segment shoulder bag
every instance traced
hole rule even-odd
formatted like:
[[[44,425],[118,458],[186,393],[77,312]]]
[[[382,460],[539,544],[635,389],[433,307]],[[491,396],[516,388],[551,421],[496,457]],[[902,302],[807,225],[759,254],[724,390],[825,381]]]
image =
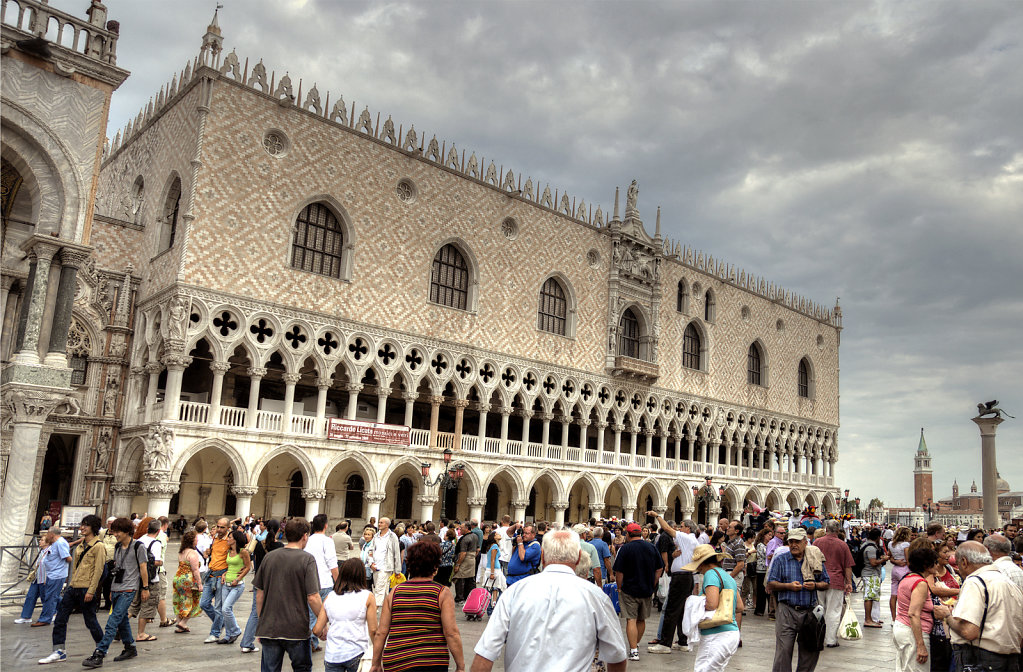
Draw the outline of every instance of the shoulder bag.
[[[734,621],[734,608],[735,590],[730,588],[725,588],[720,569],[714,569],[721,583],[719,590],[719,599],[718,604],[712,616],[703,620],[698,623],[698,627],[702,630],[713,628],[733,623]]]

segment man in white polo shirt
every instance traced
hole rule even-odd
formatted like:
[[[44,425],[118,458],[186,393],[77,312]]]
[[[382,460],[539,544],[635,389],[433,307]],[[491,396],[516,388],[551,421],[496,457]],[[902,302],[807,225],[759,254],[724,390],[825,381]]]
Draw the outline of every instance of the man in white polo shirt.
[[[683,651],[690,651],[687,639],[682,630],[682,617],[687,599],[693,593],[694,583],[693,572],[682,570],[683,566],[691,562],[694,549],[699,544],[694,532],[697,528],[696,523],[690,519],[683,521],[677,529],[672,528],[657,512],[649,511],[646,515],[656,517],[658,524],[664,532],[674,537],[675,546],[678,554],[674,556],[671,565],[671,579],[668,596],[662,612],[663,621],[658,642],[647,646],[648,653],[661,654],[670,654],[675,633],[678,633],[678,648]]]
[[[334,540],[325,534],[327,519],[327,514],[318,514],[312,519],[311,526],[312,532],[309,537],[304,550],[315,558],[320,589],[319,588],[320,599],[324,600],[334,587],[338,574],[338,565]],[[315,636],[310,636],[310,642],[314,652],[319,650],[319,639]],[[315,623],[318,615],[310,607],[310,629]]]

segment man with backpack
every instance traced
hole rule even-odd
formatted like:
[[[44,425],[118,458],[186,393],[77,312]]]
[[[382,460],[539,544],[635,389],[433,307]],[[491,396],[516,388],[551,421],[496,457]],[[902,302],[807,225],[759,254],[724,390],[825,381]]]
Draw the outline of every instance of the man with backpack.
[[[867,533],[867,541],[861,545],[859,557],[862,565],[861,576],[864,583],[864,606],[865,612],[864,627],[873,628],[881,628],[882,624],[874,621],[872,617],[873,602],[881,600],[881,573],[885,564],[891,558],[881,550],[879,543],[883,532],[878,528],[871,528]]]
[[[536,533],[535,524],[527,523],[519,529],[514,540],[514,550],[511,554],[508,566],[507,583],[510,587],[516,582],[538,571],[541,557],[541,545],[535,541]]]
[[[102,639],[98,642],[92,655],[83,661],[83,667],[96,668],[101,666],[115,635],[119,636],[125,650],[113,659],[121,661],[136,657],[137,652],[131,630],[128,612],[137,592],[143,600],[149,600],[150,594],[148,556],[144,545],[133,540],[134,527],[128,518],[118,518],[109,525],[108,532],[114,534],[118,542],[114,552],[113,579],[111,587],[112,610],[107,620]]]
[[[138,616],[138,632],[136,640],[143,642],[154,641],[158,638],[146,633],[146,625],[158,616],[160,602],[165,599],[165,587],[166,581],[161,579],[160,569],[163,564],[163,544],[158,537],[163,531],[162,524],[157,518],[149,521],[146,534],[137,541],[146,549],[150,590],[148,596],[143,598],[139,593],[132,602],[129,612],[131,618]]]
[[[39,660],[40,665],[66,661],[65,645],[67,625],[70,615],[77,609],[81,610],[86,626],[96,643],[102,639],[103,631],[98,622],[96,612],[106,561],[106,547],[97,537],[102,524],[100,517],[93,515],[87,515],[83,519],[80,527],[83,541],[74,550],[72,557],[72,575],[57,610],[52,632],[53,652],[45,658]]]

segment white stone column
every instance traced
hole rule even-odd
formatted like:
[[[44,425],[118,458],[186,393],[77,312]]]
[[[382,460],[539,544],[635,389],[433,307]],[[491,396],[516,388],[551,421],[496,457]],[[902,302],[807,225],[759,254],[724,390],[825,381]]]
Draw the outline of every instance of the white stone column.
[[[318,433],[326,434],[326,415],[327,392],[332,385],[330,376],[317,378],[316,427]]]
[[[507,444],[509,424],[509,418],[512,411],[512,408],[508,406],[502,406],[500,409],[501,418],[500,439],[500,454],[506,454],[507,450]]]
[[[293,433],[293,418],[294,414],[293,409],[296,383],[301,379],[301,375],[297,373],[284,373],[282,377],[286,385],[285,389],[284,410],[282,420],[282,433]]]
[[[349,394],[346,418],[349,420],[355,420],[357,415],[358,399],[359,392],[363,389],[363,385],[360,383],[349,383],[346,388]]]
[[[624,429],[624,425],[617,423],[612,426],[614,435],[613,448],[615,456],[615,467],[619,466],[619,460],[617,456],[621,454],[621,443],[622,433]]]
[[[605,435],[608,424],[607,422],[602,420],[596,422],[597,434],[597,450],[599,455],[599,459],[602,464],[603,461],[602,452],[604,452],[605,442]]]
[[[528,500],[515,500],[511,502],[513,509],[513,522],[523,521],[525,517],[525,510],[529,503]]]
[[[591,502],[589,505],[589,512],[591,518],[595,518],[599,520],[605,507],[605,502]]]
[[[591,420],[587,418],[580,418],[577,422],[580,428],[580,435],[579,440],[580,454],[579,458],[582,462],[585,458],[585,451],[588,446],[588,427],[591,423]]]
[[[142,491],[148,494],[147,515],[156,518],[169,515],[169,504],[173,495],[178,492],[179,484],[169,481],[169,472],[163,471],[148,473],[142,485]]]
[[[570,424],[572,420],[572,416],[561,416],[559,419],[562,426],[561,442],[562,454],[562,460],[567,459],[567,451],[569,439],[569,432]]]
[[[998,513],[997,498],[996,435],[996,431],[999,424],[1005,420],[999,415],[991,417],[976,417],[971,420],[978,425],[981,434],[982,474],[983,516],[984,527],[990,530],[1003,526]]]
[[[435,506],[440,499],[437,495],[422,495],[417,498],[417,500],[420,505],[420,513],[419,520],[421,524],[433,520]]]
[[[439,423],[439,407],[443,400],[443,396],[432,396],[429,398],[431,406],[430,427],[430,449],[436,449],[438,444],[437,438]]]
[[[39,348],[41,331],[43,323],[49,285],[49,272],[53,258],[60,248],[57,244],[41,241],[34,243],[29,251],[30,269],[23,296],[21,313],[18,322],[17,340],[15,344],[16,353],[12,359],[12,363],[32,366],[40,364]]]
[[[645,453],[648,458],[648,467],[650,463],[649,461],[653,454],[652,451],[653,446],[654,428],[646,428],[642,431],[645,437]]]
[[[166,396],[164,401],[163,420],[172,421],[178,420],[178,414],[183,372],[192,362],[192,358],[185,355],[166,355],[163,360],[168,372],[167,379]]]
[[[320,511],[321,501],[325,499],[326,493],[324,489],[306,488],[301,491],[302,496],[306,502],[305,518],[310,521],[314,516],[318,515]]]
[[[387,497],[384,492],[368,492],[364,494],[364,498],[367,504],[367,511],[366,520],[374,519],[378,522],[380,518],[380,510],[382,501]]]
[[[407,391],[403,393],[403,398],[405,402],[405,406],[404,425],[410,427],[412,426],[413,419],[414,403],[419,394],[414,391],[410,392]]]
[[[209,424],[216,426],[221,426],[221,414],[223,383],[226,372],[230,370],[231,365],[227,362],[214,361],[208,364],[213,374],[213,378],[211,390]]]
[[[251,509],[251,503],[252,499],[258,492],[259,488],[255,486],[233,486],[230,491],[236,496],[236,506],[235,511],[237,517],[243,517],[251,513],[253,513]]]
[[[682,510],[683,516],[683,520],[692,520],[695,512],[695,508],[683,506]],[[676,521],[681,524],[682,521]]]
[[[145,409],[144,420],[147,424],[155,420],[155,407],[157,403],[159,375],[163,368],[162,364],[155,362],[150,362],[145,365],[145,371],[149,373],[147,393],[145,403]]]
[[[637,453],[637,445],[638,435],[636,431],[637,427],[632,427],[630,433],[630,454],[633,460],[632,464],[635,465],[635,460]]]
[[[467,502],[469,506],[469,520],[475,520],[482,525],[482,520],[483,508],[485,504],[485,500],[481,498],[469,498]]]
[[[391,387],[379,387],[377,390],[377,410],[376,423],[384,423],[386,419],[387,404],[387,400],[391,392]]]
[[[455,410],[455,422],[453,442],[453,450],[457,451],[462,449],[462,440],[464,420],[464,412],[470,402],[466,399],[456,399],[453,403]]]
[[[554,416],[553,413],[543,412],[539,415],[542,421],[542,437],[543,455],[546,459],[547,446],[548,448],[550,437],[550,423]]]
[[[479,415],[479,422],[477,439],[478,441],[478,451],[483,452],[484,450],[484,442],[486,437],[487,417],[488,413],[491,408],[490,404],[484,403],[477,403],[477,408]]]
[[[666,433],[662,433],[660,436],[660,445],[659,450],[660,456],[662,460],[667,460],[667,455],[668,437]]]
[[[711,458],[707,461],[712,465],[717,465],[719,449],[721,444],[721,440],[712,440],[707,443],[708,457]],[[711,470],[716,474],[716,469]]]
[[[568,501],[555,501],[552,503],[555,513],[555,521],[554,521],[558,528],[564,528],[565,524],[565,512],[568,507]]]
[[[267,373],[267,369],[262,367],[251,367],[246,371],[250,378],[250,383],[249,398],[246,419],[246,429],[255,429],[257,426],[257,419],[259,404],[259,392],[261,380]]]
[[[632,521],[636,519],[634,517],[635,511],[635,505],[623,504],[623,518],[628,521]]]
[[[529,409],[524,409],[519,412],[522,418],[522,441],[524,445],[524,449],[523,454],[526,454],[526,447],[529,442],[530,420],[533,415],[533,411]]]
[[[110,503],[103,516],[104,521],[107,516],[128,517],[132,501],[139,490],[138,484],[128,483],[120,483],[114,482],[109,486]]]

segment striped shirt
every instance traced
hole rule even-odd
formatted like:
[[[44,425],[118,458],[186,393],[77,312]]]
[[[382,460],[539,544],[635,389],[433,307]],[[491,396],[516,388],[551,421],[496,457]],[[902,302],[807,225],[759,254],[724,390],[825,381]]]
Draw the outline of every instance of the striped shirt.
[[[391,595],[392,603],[390,629],[382,655],[382,662],[386,672],[401,672],[418,668],[434,666],[445,667],[449,664],[448,648],[441,623],[440,593],[447,588],[430,580],[408,580],[395,587]]]

